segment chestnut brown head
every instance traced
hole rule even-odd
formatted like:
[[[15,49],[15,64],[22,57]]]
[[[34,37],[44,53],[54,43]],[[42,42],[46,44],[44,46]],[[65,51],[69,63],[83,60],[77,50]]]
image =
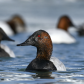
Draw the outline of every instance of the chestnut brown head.
[[[51,56],[52,52],[52,43],[51,39],[49,35],[46,31],[42,30],[37,30],[39,31],[34,32],[26,41],[22,43],[17,45],[18,46],[24,46],[31,45],[37,47],[37,58],[39,58],[49,60]]]
[[[57,28],[62,29],[66,31],[67,31],[69,27],[74,27],[74,26],[70,18],[66,15],[62,16],[59,18],[59,20],[57,26]]]

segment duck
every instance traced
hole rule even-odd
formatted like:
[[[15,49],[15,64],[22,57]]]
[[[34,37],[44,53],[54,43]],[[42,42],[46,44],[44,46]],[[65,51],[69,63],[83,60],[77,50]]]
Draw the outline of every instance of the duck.
[[[35,46],[37,49],[37,54],[35,59],[30,62],[26,69],[26,71],[38,70],[41,71],[47,71],[50,70],[48,71],[52,70],[55,71],[53,70],[58,71],[66,71],[66,69],[63,63],[55,57],[53,57],[51,58],[53,47],[51,38],[49,34],[47,34],[49,33],[44,30],[38,30],[36,31],[30,36],[29,37],[25,42],[18,44],[16,45],[19,46],[30,46],[28,45]],[[57,62],[54,62],[55,61]]]
[[[84,23],[80,24],[82,25],[77,26],[76,25],[77,29],[78,36],[84,36]]]
[[[84,23],[83,23],[79,25],[78,26],[74,25],[72,21],[68,15],[64,15],[60,17],[56,27],[59,29],[62,29],[69,33],[69,31],[68,31],[70,27],[72,27],[76,30],[75,31],[74,33],[76,33],[76,35],[80,36],[84,36]],[[75,39],[72,41],[75,42]]]
[[[13,52],[8,46],[1,44],[1,41],[7,40],[8,41],[15,41],[11,39],[7,36],[7,35],[1,27],[0,30],[0,57],[4,57],[2,58],[6,57],[10,57],[15,58],[15,54]]]
[[[22,32],[26,31],[26,25],[22,17],[21,16],[16,14],[17,15],[13,15],[9,20],[5,21],[0,21],[0,27],[5,31],[8,36],[11,36]]]
[[[76,40],[68,31],[69,27],[73,27],[74,26],[71,20],[67,15],[64,15],[60,17],[57,24],[57,27],[55,28],[50,29],[46,30],[50,35],[53,43],[58,43],[56,44],[64,43],[69,44],[77,42],[76,41]]]

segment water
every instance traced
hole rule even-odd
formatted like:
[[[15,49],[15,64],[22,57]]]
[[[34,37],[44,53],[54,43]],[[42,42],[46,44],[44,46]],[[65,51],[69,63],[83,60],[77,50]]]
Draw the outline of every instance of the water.
[[[29,35],[33,32],[39,29],[46,29],[55,28],[57,21],[60,16],[64,14],[68,14],[71,18],[73,22],[75,25],[79,25],[83,23],[84,21],[84,1],[82,0],[62,0],[64,1],[58,0],[34,0],[0,0],[0,18],[1,20],[5,20],[9,19],[11,15],[16,14],[16,13],[22,15],[27,25],[28,31],[25,33],[18,34],[14,36],[11,36],[12,39],[16,40],[16,42],[8,42],[6,41],[1,43],[8,46],[15,52],[16,58],[0,58],[0,84],[75,84],[73,83],[79,84],[83,84],[84,82],[84,42],[84,37],[80,37],[76,35],[74,35],[74,36],[77,41],[77,43],[71,44],[53,44],[53,51],[52,56],[54,56],[61,60],[65,65],[67,70],[67,71],[62,72],[64,71],[42,72],[25,72],[25,70],[27,66],[36,56],[36,48],[32,46],[16,46],[16,44],[21,43],[26,40]]]

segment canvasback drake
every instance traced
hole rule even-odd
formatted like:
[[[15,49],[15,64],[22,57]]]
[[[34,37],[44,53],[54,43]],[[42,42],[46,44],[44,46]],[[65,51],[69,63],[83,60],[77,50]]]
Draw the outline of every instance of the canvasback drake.
[[[34,32],[26,41],[22,43],[17,45],[18,46],[24,46],[31,45],[36,47],[37,49],[37,54],[36,58],[32,61],[31,62],[28,66],[27,65],[26,71],[35,70],[53,70],[62,71],[66,71],[66,69],[63,63],[56,58],[54,57],[51,58],[53,47],[51,39],[49,35],[46,31],[42,30],[37,30],[39,31]],[[54,63],[52,62],[57,61]]]
[[[14,15],[10,20],[4,21],[0,21],[0,27],[5,31],[7,35],[11,36],[12,35],[26,31],[26,26],[24,21],[21,16],[17,15]]]
[[[13,57],[14,59],[15,56],[12,50],[7,47],[7,46],[0,44],[0,53],[0,57]],[[15,41],[11,39],[10,39],[2,29],[1,27],[0,30],[0,42],[1,44],[1,41],[5,40],[10,41]]]
[[[75,30],[79,36],[84,36],[84,23],[80,25],[76,26],[75,24],[74,26],[70,18],[68,17],[70,16],[65,15],[63,16],[61,16],[58,22],[57,27],[57,28],[62,29],[68,32],[68,28],[71,27],[73,27],[77,30]]]
[[[70,16],[65,15],[61,17],[60,18],[58,22],[57,27],[57,28],[62,29],[68,32],[68,28],[71,27],[73,27],[77,30],[75,30],[79,36],[84,36],[84,23],[78,26],[74,25],[73,24],[70,18],[68,17]]]
[[[69,17],[65,15],[65,16],[60,17],[57,25],[57,28],[51,29],[50,30],[46,30],[50,35],[53,43],[59,43],[57,44],[62,43],[68,43],[66,44],[75,43],[77,41],[69,34],[68,29],[69,27],[74,26],[72,22]]]

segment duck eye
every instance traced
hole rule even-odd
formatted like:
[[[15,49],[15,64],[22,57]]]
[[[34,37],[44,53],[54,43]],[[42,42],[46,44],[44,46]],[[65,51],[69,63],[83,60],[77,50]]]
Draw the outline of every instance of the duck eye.
[[[37,36],[40,37],[40,35]]]

